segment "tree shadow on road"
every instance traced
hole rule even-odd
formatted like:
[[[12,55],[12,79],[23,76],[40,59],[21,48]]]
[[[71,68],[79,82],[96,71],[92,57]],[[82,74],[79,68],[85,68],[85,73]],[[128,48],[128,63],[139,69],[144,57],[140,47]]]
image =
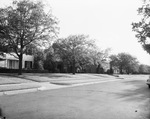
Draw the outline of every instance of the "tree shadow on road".
[[[0,119],[6,119],[6,117],[4,117],[1,107],[0,110]]]
[[[2,115],[2,109],[0,107],[0,118]]]
[[[144,99],[145,100],[146,99],[150,99],[150,90],[146,84],[145,80],[133,80],[129,81],[123,82],[124,83],[127,85],[134,85],[135,87],[134,88],[123,90],[126,92],[119,94],[121,98],[123,98],[129,101],[142,101]]]
[[[141,114],[144,119],[150,119],[150,90],[146,84],[145,80],[141,80],[137,79],[139,80],[134,80],[122,82],[124,83],[128,86],[132,85],[133,86],[134,84],[134,88],[129,89],[125,89],[123,93],[120,93],[116,95],[119,97],[119,98],[124,100],[125,101],[133,103],[139,103],[141,110],[142,108],[143,113]]]

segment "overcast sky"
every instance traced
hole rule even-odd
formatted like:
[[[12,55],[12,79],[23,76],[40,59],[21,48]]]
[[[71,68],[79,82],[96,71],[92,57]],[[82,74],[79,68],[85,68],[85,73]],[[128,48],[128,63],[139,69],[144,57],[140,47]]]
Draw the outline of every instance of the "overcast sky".
[[[59,37],[66,37],[72,34],[82,34],[89,35],[92,39],[96,39],[97,40],[97,44],[100,48],[104,49],[107,48],[111,48],[113,53],[127,52],[136,57],[137,57],[140,62],[141,63],[150,65],[150,55],[145,52],[142,48],[140,44],[136,38],[135,39],[135,34],[136,33],[132,32],[132,28],[131,23],[135,21],[138,21],[139,18],[137,14],[137,10],[142,4],[142,0],[44,0],[47,5],[47,6],[51,6],[53,15],[57,17],[59,19],[60,23],[59,22],[60,32]],[[1,0],[1,5],[7,5],[12,0],[3,0],[2,2]]]

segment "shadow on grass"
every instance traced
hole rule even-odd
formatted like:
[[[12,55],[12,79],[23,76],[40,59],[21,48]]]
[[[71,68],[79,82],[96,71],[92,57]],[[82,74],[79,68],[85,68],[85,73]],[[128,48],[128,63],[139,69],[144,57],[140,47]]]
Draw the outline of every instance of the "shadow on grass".
[[[33,74],[25,75],[27,74],[20,76],[18,76],[24,79],[33,81],[38,82],[47,82],[48,80],[48,82],[52,80],[55,80],[63,78],[72,78],[71,75],[72,74],[55,74],[48,73],[44,74]],[[38,76],[36,78],[33,76]],[[46,79],[41,79],[43,78],[48,78]]]
[[[62,74],[58,73],[23,73],[23,75],[19,75],[14,73],[13,74],[7,73],[3,73],[5,74],[0,74],[0,75],[5,76],[12,77],[21,78],[23,79],[32,81],[37,82],[49,82],[51,80],[58,80],[56,79],[61,80],[65,80],[66,77],[68,79],[72,79],[76,78],[76,80],[78,79],[82,79],[83,77],[85,78],[89,76],[87,75],[88,76],[81,75],[81,78],[77,77],[76,76],[76,75],[65,73],[60,73]],[[91,74],[89,75],[94,76],[107,78],[107,76],[105,76],[98,74],[100,75],[96,74],[98,75],[94,74],[95,75]],[[62,79],[63,77],[64,79]],[[78,74],[77,75],[78,77]],[[46,78],[48,79],[45,79]]]
[[[19,79],[19,78],[32,81],[37,82],[46,82],[49,80],[43,80],[45,79],[41,80],[43,78],[46,78],[51,79],[49,78],[53,79],[66,78],[72,78],[71,75],[72,74],[66,74],[68,75],[64,74],[58,74],[44,73],[33,73],[35,74],[31,73],[25,73],[24,75],[24,73],[21,75],[16,74],[18,73],[0,73],[1,78],[2,77],[6,77],[4,78],[8,77],[11,78],[9,77],[14,77]],[[39,78],[40,80],[38,80]]]

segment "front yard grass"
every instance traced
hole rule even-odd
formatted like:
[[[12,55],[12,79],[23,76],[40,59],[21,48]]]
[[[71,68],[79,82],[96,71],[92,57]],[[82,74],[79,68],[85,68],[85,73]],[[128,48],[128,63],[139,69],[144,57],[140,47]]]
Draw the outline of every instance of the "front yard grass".
[[[10,84],[14,84],[27,83],[32,81],[22,79],[22,78],[15,77],[7,75],[0,75],[0,85]]]

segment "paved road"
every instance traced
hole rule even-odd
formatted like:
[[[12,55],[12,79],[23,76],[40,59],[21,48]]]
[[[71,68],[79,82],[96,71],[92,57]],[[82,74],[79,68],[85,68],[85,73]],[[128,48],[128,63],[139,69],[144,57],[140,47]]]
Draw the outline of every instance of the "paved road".
[[[121,80],[111,82],[107,82],[95,84],[79,86],[60,89],[43,91],[31,93],[5,96],[0,96],[0,107],[2,111],[0,112],[4,115],[9,119],[150,119],[150,90],[145,84],[145,77],[141,78],[136,77],[136,78],[123,79]]]

